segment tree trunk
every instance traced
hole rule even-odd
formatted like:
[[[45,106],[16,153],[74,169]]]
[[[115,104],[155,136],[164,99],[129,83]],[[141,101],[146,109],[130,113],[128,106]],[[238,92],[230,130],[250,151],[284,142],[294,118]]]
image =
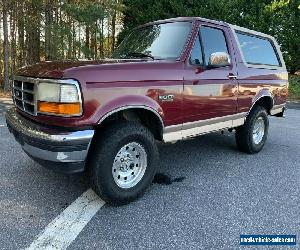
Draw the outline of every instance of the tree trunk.
[[[52,29],[52,39],[51,37],[52,45],[52,50],[51,55],[52,59],[50,60],[58,60],[60,57],[59,49],[62,41],[60,41],[60,34],[59,30],[55,28],[56,29]],[[56,0],[52,0],[52,4],[54,9],[54,17],[53,26],[55,23],[56,27],[59,23],[60,25],[60,13],[59,15],[60,7],[60,1]]]
[[[51,43],[52,38],[53,12],[53,1],[51,0],[46,0],[45,7],[45,59],[48,60],[52,60],[53,56],[52,45],[52,41]]]
[[[90,38],[90,51],[92,56],[92,60],[93,58],[95,61],[97,53],[97,49],[96,42],[97,44],[96,37],[96,25],[94,26],[93,27],[91,31]]]
[[[24,2],[18,1],[18,16],[17,20],[18,34],[18,54],[17,63],[17,67],[20,67],[24,65],[24,60],[26,57],[26,52],[24,44]]]
[[[109,18],[107,20],[107,44],[105,49],[106,55],[105,53],[105,57],[108,57],[110,53],[111,49],[111,16],[109,16]]]
[[[94,58],[96,61],[97,57],[97,23],[95,24],[94,37],[94,48],[93,46],[94,50]]]
[[[40,60],[40,18],[39,16],[37,2],[35,1],[31,1],[31,2],[28,6],[28,10],[30,21],[26,26],[26,31],[27,51],[28,51],[27,56],[27,61],[29,64],[33,64],[39,62]]]
[[[100,57],[103,58],[104,56],[104,19],[102,19],[101,22],[101,31],[100,46]]]
[[[77,39],[78,43],[78,58],[81,58],[81,26],[79,22],[78,27],[78,41]]]
[[[113,11],[112,22],[112,33],[111,37],[112,36],[111,51],[112,53],[114,50],[115,46],[116,26],[116,10]]]
[[[86,50],[87,52],[85,56],[89,58],[90,60],[90,28],[87,24],[85,31],[85,44]]]
[[[64,37],[63,32],[59,32],[59,38],[60,46],[59,50],[61,51],[59,55],[59,59],[62,60],[60,59],[65,59],[66,56],[65,55]],[[63,25],[63,17],[61,5],[63,3],[60,1],[58,1],[57,6],[58,10],[59,8],[58,14],[59,12],[59,21],[58,23],[61,28]]]
[[[11,74],[14,74],[16,67],[16,3],[17,2],[13,1],[10,3],[12,4],[11,8],[10,23],[10,30],[11,44],[10,49],[11,47]]]
[[[72,25],[72,45],[73,43],[72,56],[74,58],[76,58],[77,55],[76,50],[77,50],[76,43],[76,34],[75,23],[73,20]]]
[[[3,1],[3,33],[4,39],[3,43],[4,59],[4,89],[5,91],[9,90],[9,50],[8,31],[7,15],[8,11],[8,3],[7,1]]]
[[[69,29],[67,36],[68,42],[67,58],[68,59],[72,58],[72,30],[71,32],[72,26],[72,21],[70,17],[71,16],[67,16],[68,23]]]

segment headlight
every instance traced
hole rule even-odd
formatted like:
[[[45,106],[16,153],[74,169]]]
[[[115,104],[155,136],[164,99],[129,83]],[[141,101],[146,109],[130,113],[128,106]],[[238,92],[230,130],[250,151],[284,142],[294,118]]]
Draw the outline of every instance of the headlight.
[[[37,100],[37,109],[38,113],[57,115],[64,116],[78,116],[82,114],[82,108],[80,94],[78,85],[73,80],[68,83],[54,83],[40,82],[37,87],[37,93],[38,91]]]

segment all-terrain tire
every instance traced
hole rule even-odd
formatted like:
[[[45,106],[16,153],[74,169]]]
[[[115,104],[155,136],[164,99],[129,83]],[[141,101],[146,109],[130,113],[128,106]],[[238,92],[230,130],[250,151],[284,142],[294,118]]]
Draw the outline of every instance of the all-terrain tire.
[[[263,148],[267,139],[268,134],[269,124],[268,114],[265,108],[258,106],[254,106],[250,113],[249,113],[245,122],[243,126],[236,128],[236,143],[239,150],[246,153],[253,154],[260,152]],[[255,133],[258,123],[261,125],[257,131],[261,131],[261,133]],[[262,129],[264,130],[262,135]]]
[[[89,174],[91,181],[92,187],[94,190],[103,200],[112,205],[124,205],[134,200],[143,194],[147,187],[152,183],[158,164],[158,149],[154,138],[151,132],[145,127],[138,122],[124,121],[119,121],[107,127],[103,131],[99,131],[94,138],[89,156],[88,165]],[[136,179],[138,182],[132,186],[126,186],[127,177],[117,176],[115,174],[117,165],[119,167],[117,171],[123,170],[127,173],[122,162],[116,162],[123,160],[122,153],[124,150],[128,157],[126,161],[130,163],[131,155],[135,149],[134,146],[131,146],[130,156],[126,153],[127,145],[136,145],[145,156],[146,162],[146,167],[143,174],[139,174],[141,179]],[[135,162],[133,167],[137,166],[135,171],[139,171],[138,166]],[[126,169],[133,171],[135,170],[131,170],[132,165],[130,165],[130,169],[126,165]]]

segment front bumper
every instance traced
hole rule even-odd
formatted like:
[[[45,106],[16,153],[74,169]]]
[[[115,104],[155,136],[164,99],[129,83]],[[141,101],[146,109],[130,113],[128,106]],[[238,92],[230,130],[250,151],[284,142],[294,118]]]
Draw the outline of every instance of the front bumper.
[[[25,152],[32,158],[43,166],[51,169],[55,171],[70,174],[84,171],[85,167],[85,164],[89,148],[95,131],[91,129],[87,130],[70,131],[59,128],[45,127],[34,123],[18,114],[14,107],[6,113],[6,122],[9,130],[14,136],[16,140],[22,147]]]

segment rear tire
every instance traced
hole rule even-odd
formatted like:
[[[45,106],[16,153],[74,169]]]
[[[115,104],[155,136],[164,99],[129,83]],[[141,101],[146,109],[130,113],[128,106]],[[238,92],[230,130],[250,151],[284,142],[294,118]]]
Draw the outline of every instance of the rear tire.
[[[126,204],[134,200],[143,194],[147,187],[151,184],[157,169],[158,161],[158,149],[154,138],[151,132],[146,128],[137,122],[119,121],[97,134],[89,157],[89,169],[92,187],[99,196],[108,203],[112,205],[121,205]]]
[[[269,122],[268,115],[266,109],[260,106],[254,106],[247,118],[243,126],[236,128],[236,140],[237,146],[240,151],[245,152],[250,154],[254,154],[260,152],[263,148],[267,139],[269,126]]]

